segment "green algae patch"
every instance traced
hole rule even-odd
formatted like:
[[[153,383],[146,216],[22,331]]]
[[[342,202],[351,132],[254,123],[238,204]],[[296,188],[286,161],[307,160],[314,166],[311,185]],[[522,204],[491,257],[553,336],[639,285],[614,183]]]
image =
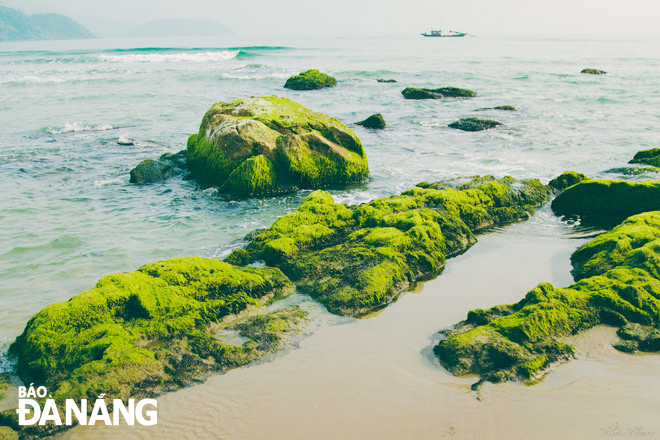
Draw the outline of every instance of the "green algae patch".
[[[568,188],[554,199],[551,206],[553,211],[558,215],[571,216],[580,216],[586,223],[601,224],[608,226],[616,225],[629,216],[643,212],[660,210],[660,181],[629,182],[624,180],[604,179],[602,180],[586,180]]]
[[[463,118],[448,125],[450,128],[473,132],[477,131],[481,131],[494,128],[503,124],[497,121],[472,117]]]
[[[310,69],[292,77],[288,78],[284,86],[286,88],[294,90],[316,90],[324,88],[333,87],[337,84],[337,80],[331,76],[314,69]]]
[[[660,148],[654,148],[652,149],[642,150],[635,154],[632,160],[629,161],[629,163],[634,164],[643,164],[650,165],[654,167],[660,167]]]
[[[217,186],[223,192],[238,196],[263,196],[290,192],[302,188],[317,188],[361,182],[369,175],[366,153],[357,135],[338,120],[322,113],[314,112],[289,99],[271,96],[249,98],[215,104],[204,116],[198,133],[189,137],[186,158],[192,177],[204,186]]]
[[[423,183],[397,196],[382,198],[356,206],[338,205],[326,191],[315,191],[305,198],[297,210],[279,219],[269,228],[252,237],[245,249],[240,249],[231,254],[226,261],[244,264],[259,261],[278,267],[294,282],[300,291],[309,294],[327,307],[329,311],[340,315],[361,316],[383,307],[417,282],[436,276],[442,272],[446,259],[464,251],[476,242],[475,234],[492,227],[528,218],[531,212],[549,198],[550,190],[537,180],[496,179],[491,176],[474,176],[470,178],[432,183]]]
[[[17,359],[17,371],[23,381],[46,386],[55,399],[95,397],[103,393],[112,398],[126,399],[137,396],[150,396],[181,387],[214,371],[247,363],[278,347],[289,330],[285,324],[270,328],[263,336],[273,341],[269,346],[259,344],[242,347],[229,346],[214,338],[211,328],[223,324],[223,320],[239,317],[275,297],[288,294],[293,286],[277,268],[236,267],[218,260],[195,257],[185,257],[148,264],[133,272],[108,275],[100,280],[95,287],[64,302],[48,306],[31,318],[24,331],[10,347],[10,351]],[[240,324],[240,332],[252,330],[251,338],[258,338],[256,327],[249,320]],[[300,312],[291,311],[291,330],[299,326]],[[260,319],[290,320],[286,316],[264,315]],[[282,332],[278,335],[273,333],[278,327]]]
[[[562,342],[563,338],[601,324],[620,327],[618,334],[624,340],[614,346],[628,352],[639,350],[660,351],[660,278],[660,212],[650,212],[631,217],[616,228],[599,236],[578,249],[572,256],[577,282],[565,288],[556,288],[546,282],[531,290],[520,303],[470,311],[466,320],[444,333],[446,337],[433,348],[443,366],[456,375],[477,374],[484,380],[494,382],[517,380],[533,383],[555,364],[573,358],[575,348]]]
[[[584,174],[573,171],[566,171],[550,181],[548,185],[558,191],[563,191],[563,190],[587,179],[587,178]]]

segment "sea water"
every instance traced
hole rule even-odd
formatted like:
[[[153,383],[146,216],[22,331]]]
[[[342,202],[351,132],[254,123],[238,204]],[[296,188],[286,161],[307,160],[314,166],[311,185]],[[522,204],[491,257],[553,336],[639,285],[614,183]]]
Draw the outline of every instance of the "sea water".
[[[511,175],[517,178],[537,177],[545,182],[568,168],[595,177],[618,176],[603,171],[623,165],[640,149],[660,146],[660,41],[647,39],[548,39],[481,36],[457,39],[393,38],[281,39],[264,38],[146,39],[0,43],[0,239],[0,352],[4,352],[31,316],[46,305],[65,300],[93,286],[104,274],[133,270],[146,263],[178,256],[222,257],[242,244],[242,236],[293,210],[309,191],[271,198],[232,200],[212,189],[200,189],[191,181],[175,178],[162,184],[141,186],[128,184],[128,172],[141,160],[184,149],[188,135],[197,132],[203,113],[215,102],[260,95],[281,95],[336,117],[353,128],[364,143],[372,176],[365,184],[330,191],[338,202],[357,203],[401,192],[419,182],[476,174]],[[572,240],[572,229],[547,212],[533,219],[535,227],[518,229],[530,248],[544,234],[564,241],[560,250],[550,249],[543,262],[552,261],[556,252],[565,261],[580,241]],[[479,97],[467,100],[405,100],[400,92],[406,86],[432,87],[453,86],[474,89]],[[337,77],[338,86],[318,91],[292,91],[282,88],[287,76],[313,67]],[[493,118],[505,125],[479,134],[448,129],[447,124],[466,116]],[[374,113],[382,113],[389,127],[375,132],[352,124]],[[428,333],[459,320],[474,303],[466,301],[457,313],[423,329]],[[517,276],[527,288],[542,280],[536,272],[520,271]],[[494,296],[484,306],[520,299],[526,290],[519,288],[510,297]],[[491,111],[475,112],[477,108],[514,105],[518,112]],[[596,76],[579,74],[585,66],[606,70],[608,75]],[[378,83],[377,78],[396,79],[397,83]],[[120,139],[134,145],[120,145]]]

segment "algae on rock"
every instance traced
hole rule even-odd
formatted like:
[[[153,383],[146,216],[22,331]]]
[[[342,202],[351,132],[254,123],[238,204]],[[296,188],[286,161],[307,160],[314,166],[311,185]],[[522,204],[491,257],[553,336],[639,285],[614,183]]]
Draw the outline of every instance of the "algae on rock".
[[[445,87],[433,89],[423,88],[407,87],[401,92],[405,99],[430,99],[453,98],[467,98],[476,97],[477,95],[473,90],[451,87]]]
[[[329,87],[333,87],[337,84],[337,80],[331,76],[314,69],[310,69],[297,75],[288,78],[284,86],[286,88],[294,90],[315,90]]]
[[[357,206],[338,205],[326,191],[316,191],[309,195],[295,211],[277,220],[272,226],[251,239],[246,248],[235,251],[226,260],[239,265],[261,260],[269,265],[278,267],[295,282],[299,290],[310,295],[325,305],[331,312],[343,315],[360,316],[385,306],[416,282],[438,275],[444,267],[445,259],[464,251],[476,241],[474,234],[491,227],[524,219],[549,197],[549,189],[537,180],[518,181],[508,177],[497,180],[490,176],[476,177],[462,181],[449,181],[432,184],[424,183],[400,195],[379,199]]]
[[[572,358],[576,350],[561,339],[600,324],[620,326],[619,335],[629,341],[615,346],[628,351],[660,351],[660,273],[660,211],[634,215],[612,230],[597,237],[577,250],[572,257],[577,282],[566,288],[556,288],[546,282],[531,291],[517,304],[496,306],[487,310],[476,309],[470,312],[467,319],[445,333],[447,337],[434,347],[434,352],[445,367],[456,375],[476,374],[488,381],[520,380],[531,382],[539,378],[556,363]]]
[[[231,317],[235,317],[278,296],[287,295],[292,289],[290,281],[276,268],[236,267],[218,260],[195,257],[185,257],[148,264],[134,272],[109,275],[101,279],[95,287],[74,297],[69,301],[48,306],[31,318],[24,331],[10,347],[10,352],[17,357],[17,373],[26,382],[46,386],[55,399],[94,397],[101,393],[121,399],[137,396],[150,396],[181,387],[214,371],[238,366],[259,358],[281,346],[287,336],[298,332],[305,319],[305,313],[296,307],[262,315],[232,324],[236,330],[254,340],[241,346],[235,346],[216,338],[212,330]]]
[[[359,182],[365,179],[369,173],[366,154],[360,141],[353,131],[336,119],[321,113],[314,112],[286,98],[268,96],[249,98],[215,104],[205,115],[198,133],[189,137],[187,151],[187,163],[193,177],[204,186],[218,186],[221,191],[240,196],[258,196],[289,192],[301,188],[315,188]]]

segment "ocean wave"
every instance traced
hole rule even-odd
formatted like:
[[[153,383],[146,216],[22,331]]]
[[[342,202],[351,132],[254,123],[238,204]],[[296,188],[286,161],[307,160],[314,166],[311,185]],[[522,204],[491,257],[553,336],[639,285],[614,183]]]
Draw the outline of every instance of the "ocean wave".
[[[45,132],[51,134],[60,134],[76,132],[103,131],[113,130],[115,128],[109,124],[89,125],[84,124],[81,122],[75,122],[71,123],[67,122],[64,127],[58,128],[54,128],[48,127],[44,129]]]
[[[105,62],[125,63],[146,62],[207,62],[222,61],[236,58],[241,51],[222,50],[222,51],[186,52],[162,53],[164,52],[136,53],[110,54],[101,54],[97,56],[99,60]]]

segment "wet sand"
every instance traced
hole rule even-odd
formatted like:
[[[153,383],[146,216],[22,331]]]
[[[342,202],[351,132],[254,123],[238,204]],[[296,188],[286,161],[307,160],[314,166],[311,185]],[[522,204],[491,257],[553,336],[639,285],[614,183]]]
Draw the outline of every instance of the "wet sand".
[[[480,392],[469,391],[474,378],[455,378],[440,367],[430,351],[439,330],[462,320],[470,309],[517,301],[539,282],[548,281],[560,286],[571,284],[569,256],[585,240],[572,238],[569,227],[560,225],[543,212],[530,221],[479,237],[479,243],[462,256],[449,260],[445,274],[401,296],[397,302],[371,318],[358,320],[335,317],[298,294],[293,299],[312,311],[314,321],[310,334],[288,349],[259,364],[212,376],[204,383],[159,397],[158,425],[154,427],[76,427],[62,437],[74,439],[120,438],[261,439],[532,439],[601,439],[636,426],[655,433],[644,438],[660,437],[658,414],[660,407],[660,356],[628,355],[615,351],[609,343],[616,337],[613,328],[600,327],[570,339],[579,349],[579,359],[557,367],[539,384],[532,387],[511,383],[483,386]]]

